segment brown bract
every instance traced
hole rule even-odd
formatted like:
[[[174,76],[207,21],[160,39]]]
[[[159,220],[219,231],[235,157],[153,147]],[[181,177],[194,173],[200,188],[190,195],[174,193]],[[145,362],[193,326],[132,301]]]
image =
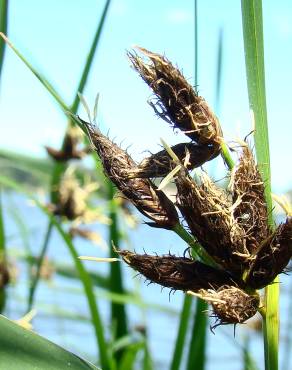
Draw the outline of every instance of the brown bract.
[[[175,168],[176,164],[165,149],[158,152],[145,159],[134,169],[128,173],[129,178],[151,178],[164,177]],[[170,147],[179,160],[189,170],[202,166],[206,162],[214,158],[214,151],[213,147],[206,145],[200,145],[190,142],[192,143],[181,143]]]
[[[148,179],[142,179],[138,178],[132,179],[128,177],[129,171],[138,168],[136,164],[126,151],[123,150],[90,124],[82,120],[82,122],[86,127],[95,150],[102,162],[105,173],[127,199],[144,215],[154,222],[149,225],[171,229],[179,222],[177,213],[174,205],[162,191],[158,190],[156,186]]]
[[[155,256],[145,254],[141,255],[126,250],[118,251],[118,252],[127,264],[140,273],[150,281],[175,290],[191,291],[196,292],[203,288],[204,289],[217,289],[227,284],[231,285],[236,285],[236,283],[229,274],[206,265],[198,261],[183,257],[177,257],[173,255]]]
[[[222,134],[220,126],[217,118],[204,99],[200,97],[178,69],[174,67],[170,61],[165,57],[142,48],[136,48],[148,58],[148,63],[135,53],[128,53],[129,58],[134,68],[153,91],[157,98],[155,102],[150,103],[158,115],[166,121],[183,132],[191,139],[199,144],[205,144],[212,145],[215,153],[219,153],[219,145]]]

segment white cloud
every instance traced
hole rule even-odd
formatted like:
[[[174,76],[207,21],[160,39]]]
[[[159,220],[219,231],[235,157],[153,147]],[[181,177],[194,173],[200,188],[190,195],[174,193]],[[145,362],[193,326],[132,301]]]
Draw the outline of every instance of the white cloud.
[[[166,14],[166,20],[169,22],[177,24],[182,23],[187,23],[191,21],[192,21],[193,15],[185,10],[181,9],[169,9]]]

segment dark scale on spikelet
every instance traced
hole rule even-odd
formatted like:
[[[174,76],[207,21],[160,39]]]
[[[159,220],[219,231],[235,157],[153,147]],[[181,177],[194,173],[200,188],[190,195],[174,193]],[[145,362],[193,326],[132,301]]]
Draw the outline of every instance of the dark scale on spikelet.
[[[143,48],[138,48],[139,51],[149,58],[149,63],[147,63],[135,53],[127,53],[133,66],[153,91],[157,98],[156,102],[150,103],[158,115],[166,121],[183,132],[191,139],[199,144],[207,144],[213,146],[214,153],[219,154],[220,140],[222,134],[220,126],[217,118],[208,105],[205,100],[196,93],[193,88],[186,80],[180,71],[171,64],[171,62],[161,55],[153,53]]]
[[[152,226],[161,227],[171,229],[179,222],[177,213],[174,205],[163,192],[159,190],[150,180],[137,178],[133,179],[128,179],[128,172],[138,167],[126,151],[123,150],[90,124],[81,120],[87,129],[91,140],[95,150],[102,162],[105,173],[127,199],[144,215],[153,221],[153,223],[148,223]]]
[[[164,177],[175,168],[176,164],[165,149],[158,152],[145,159],[139,164],[137,168],[132,170],[128,172],[128,178],[134,178],[138,177],[143,178],[151,178]],[[190,142],[192,143],[181,143],[170,147],[179,160],[189,170],[202,166],[206,162],[213,158],[214,154],[213,148],[207,145],[200,145]]]
[[[156,283],[174,290],[191,291],[195,292],[201,289],[217,289],[227,284],[231,285],[236,285],[236,283],[229,274],[206,265],[198,261],[183,257],[177,257],[173,255],[155,256],[145,254],[141,255],[126,250],[118,251],[118,252],[126,263],[145,277],[151,282]]]
[[[249,147],[245,145],[237,167],[232,177],[231,186],[231,190],[233,194],[234,213],[233,214],[236,221],[245,232],[246,247],[251,254],[257,250],[260,243],[266,239],[269,233],[268,226],[267,206],[266,205],[264,193],[264,185],[258,169],[255,163],[253,155]]]
[[[256,254],[248,276],[246,282],[249,286],[255,289],[260,289],[273,282],[277,275],[281,273],[288,264],[292,256],[292,219],[290,216],[284,224],[280,224],[277,228],[267,240],[263,242]]]
[[[212,305],[214,315],[219,322],[213,328],[219,325],[230,324],[236,324],[244,322],[255,315],[259,307],[260,301],[258,294],[251,295],[247,293],[241,289],[234,286],[226,286],[216,290],[200,290],[197,296],[204,300],[208,302]]]
[[[239,278],[243,272],[245,267],[248,262],[249,254],[244,245],[244,233],[240,226],[236,223],[232,213],[232,205],[229,200],[228,195],[224,190],[217,187],[206,174],[202,174],[201,179],[201,184],[197,184],[197,182],[192,179],[182,169],[176,179],[177,191],[177,204],[192,233],[207,252],[213,257],[216,262]]]

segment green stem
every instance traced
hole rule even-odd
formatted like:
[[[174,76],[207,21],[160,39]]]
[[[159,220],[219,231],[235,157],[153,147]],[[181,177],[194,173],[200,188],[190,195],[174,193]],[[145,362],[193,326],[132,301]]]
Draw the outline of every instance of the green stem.
[[[182,225],[178,223],[172,230],[184,240],[192,249],[195,255],[201,260],[205,263],[216,268],[221,268],[205,250],[205,249],[201,247],[199,243],[184,229]]]
[[[39,257],[37,259],[36,272],[31,284],[29,292],[28,302],[28,306],[27,310],[28,312],[32,309],[34,302],[36,290],[40,279],[40,274],[43,263],[48,247],[53,228],[53,224],[50,220],[45,236],[43,246],[40,253]]]
[[[111,223],[109,230],[109,245],[113,244],[115,246],[119,246],[120,236],[118,225],[118,213],[117,206],[113,198],[114,198],[115,190],[113,184],[109,181],[107,181],[108,190],[109,212],[109,216]],[[113,327],[115,328],[115,339],[118,339],[124,336],[128,333],[127,317],[126,316],[125,305],[113,302],[111,304],[111,315]],[[121,263],[110,263],[110,283],[111,291],[115,293],[121,294],[121,295],[125,293],[123,286],[123,280],[121,270]],[[118,363],[123,354],[123,350],[121,350],[116,353],[116,359]],[[112,247],[110,257],[117,257],[115,252]]]
[[[224,161],[230,170],[232,170],[234,168],[235,164],[232,158],[229,150],[227,145],[223,140],[221,143],[221,155]]]
[[[263,28],[262,5],[262,0],[242,0],[241,4],[242,10],[242,17],[247,83],[250,106],[254,114],[255,124],[255,145],[258,163],[262,178],[265,183],[265,195],[268,213],[268,221],[271,231],[274,227],[272,211],[270,163],[268,130],[265,87],[264,49]],[[265,288],[265,305],[264,328],[265,370],[278,370],[278,350],[279,322],[278,318],[279,314],[279,289],[278,278],[274,283]]]
[[[184,347],[185,346],[186,336],[189,325],[191,310],[193,299],[190,295],[185,295],[182,309],[180,318],[180,322],[177,336],[176,341],[175,348],[173,354],[170,370],[177,370],[179,369],[181,364]]]
[[[278,369],[278,355],[279,333],[279,312],[278,308],[279,296],[279,281],[278,276],[272,284],[265,288],[265,315],[262,314],[263,320],[264,345],[265,349],[265,366],[266,370],[274,370]]]
[[[200,299],[196,299],[196,308],[195,315],[192,332],[186,369],[189,370],[193,370],[195,365],[195,370],[204,370],[206,363],[206,346],[207,324],[208,319],[206,312],[208,309],[208,303]]]

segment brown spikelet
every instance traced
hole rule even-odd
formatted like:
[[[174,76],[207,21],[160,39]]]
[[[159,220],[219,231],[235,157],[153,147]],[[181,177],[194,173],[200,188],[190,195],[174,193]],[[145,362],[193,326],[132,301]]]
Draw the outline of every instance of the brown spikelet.
[[[133,66],[153,91],[157,98],[157,102],[150,102],[151,105],[159,116],[183,132],[194,141],[200,144],[208,144],[214,146],[214,152],[219,153],[219,144],[222,133],[218,120],[204,99],[197,94],[192,87],[186,80],[180,71],[171,64],[171,62],[161,55],[153,53],[143,48],[138,48],[139,51],[149,58],[149,62],[147,63],[135,53],[128,53],[129,58]]]
[[[256,254],[254,262],[251,267],[250,272],[246,281],[249,286],[256,289],[260,289],[269,284],[274,280],[276,276],[282,272],[288,264],[292,256],[292,219],[290,216],[284,224],[280,224],[272,235],[264,242],[262,244],[259,250]]]
[[[242,323],[256,314],[257,310],[258,310],[260,301],[258,295],[250,295],[241,289],[233,286],[228,286],[220,288],[219,290],[201,290],[198,295],[201,298],[212,304],[215,317],[219,320],[219,324],[216,324],[213,328],[219,325],[226,324],[233,324]]]
[[[167,175],[176,165],[172,159],[169,155],[166,150],[162,150],[158,152],[145,159],[139,164],[137,168],[132,171],[128,173],[129,178],[133,178],[137,177],[144,178],[150,178],[163,177]],[[175,145],[171,147],[172,150],[181,162],[184,163],[185,167],[189,170],[202,166],[206,162],[214,158],[214,152],[213,147],[206,145],[200,145],[190,142],[192,143],[182,143]]]
[[[86,127],[95,150],[102,162],[105,173],[121,192],[142,214],[151,219],[154,223],[149,225],[158,227],[162,227],[167,229],[171,229],[179,222],[177,213],[174,205],[163,192],[158,190],[156,186],[148,179],[141,179],[137,178],[133,179],[128,179],[128,172],[138,167],[126,151],[123,150],[90,124],[81,120]]]
[[[228,194],[222,189],[218,188],[205,174],[202,175],[200,186],[187,175],[182,170],[176,180],[177,190],[178,206],[189,227],[191,232],[194,236],[208,253],[219,264],[237,276],[240,276],[244,269],[244,266],[248,263],[249,254],[245,247],[243,236],[243,231],[235,221],[233,217],[231,204],[228,198]]]
[[[264,193],[264,185],[257,167],[252,153],[247,145],[243,147],[243,151],[239,161],[239,163],[232,177],[231,186],[233,193],[234,213],[234,217],[237,222],[245,232],[246,246],[250,253],[252,253],[257,250],[261,242],[267,238],[269,232],[267,218],[268,220],[267,210]]]
[[[88,150],[79,150],[78,151],[77,146],[80,140],[80,129],[76,127],[71,127],[67,132],[65,136],[63,146],[61,150],[57,150],[51,147],[47,146],[45,146],[45,148],[50,157],[54,159],[55,161],[60,162],[64,162],[73,159],[82,159],[88,152]]]
[[[156,256],[146,255],[148,254],[141,255],[125,250],[118,252],[126,263],[144,276],[150,281],[172,289],[186,291],[191,290],[195,292],[201,289],[217,289],[227,284],[235,284],[228,273],[216,269],[199,262],[183,257],[177,257],[172,255]]]
[[[49,204],[49,209],[56,215],[65,217],[69,220],[74,220],[82,216],[86,212],[87,208],[86,199],[88,195],[85,190],[81,186],[79,182],[75,176],[68,170],[63,176],[60,182],[58,190],[58,204]]]

